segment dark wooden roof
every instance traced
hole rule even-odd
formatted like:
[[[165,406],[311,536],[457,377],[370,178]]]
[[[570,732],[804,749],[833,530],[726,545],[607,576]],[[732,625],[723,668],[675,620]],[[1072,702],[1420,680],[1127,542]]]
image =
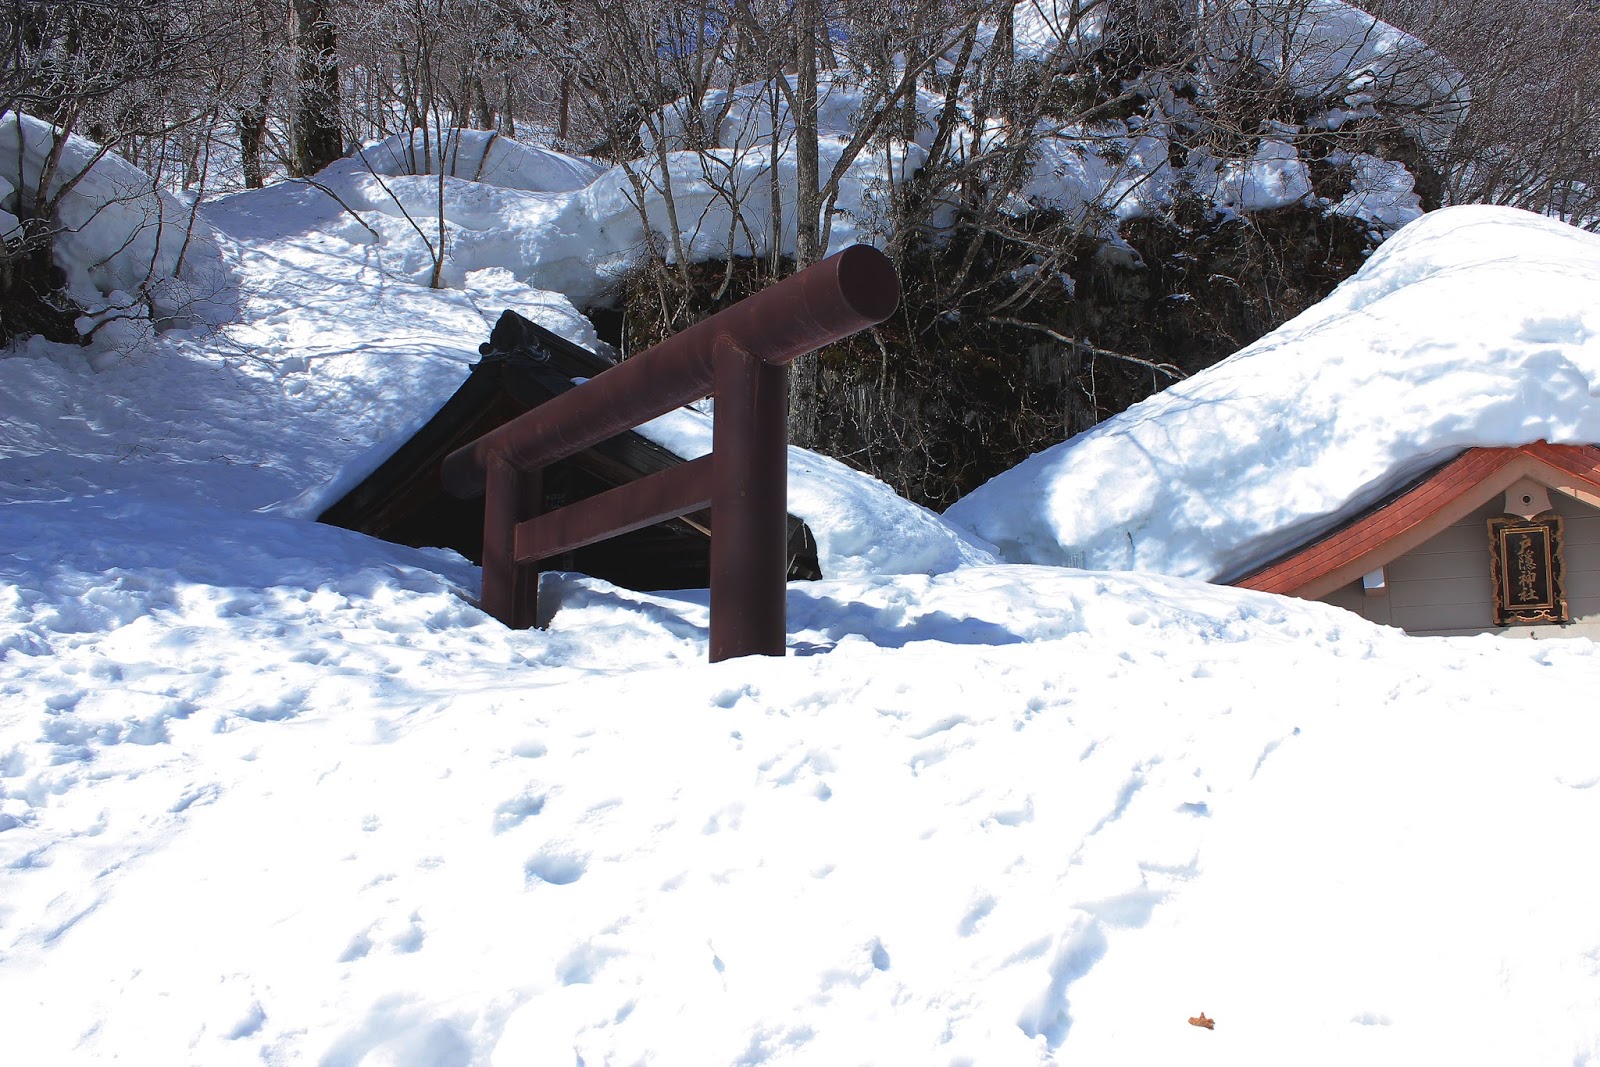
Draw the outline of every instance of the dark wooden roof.
[[[613,365],[611,361],[555,335],[512,311],[505,311],[480,351],[484,358],[438,413],[374,472],[319,516],[319,521],[413,547],[449,547],[481,563],[484,501],[456,499],[444,490],[439,470],[445,455],[575,385],[573,379],[591,378]],[[637,590],[706,587],[709,583],[709,510],[666,522],[582,549],[546,563],[547,569],[576,570]],[[634,432],[625,433],[554,465],[543,473],[547,509],[581,499],[684,462],[681,457]],[[814,539],[802,520],[789,516],[789,579],[798,580],[821,578]]]

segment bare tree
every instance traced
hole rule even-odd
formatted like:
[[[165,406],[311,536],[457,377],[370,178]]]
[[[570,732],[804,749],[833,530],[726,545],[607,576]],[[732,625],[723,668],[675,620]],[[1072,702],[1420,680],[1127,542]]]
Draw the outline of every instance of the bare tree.
[[[217,58],[226,53],[232,30],[227,18],[198,0],[80,2],[10,0],[11,25],[0,93],[0,120],[18,161],[16,172],[5,176],[14,193],[6,207],[19,221],[0,246],[0,337],[37,331],[61,341],[77,338],[72,325],[78,311],[62,290],[63,280],[54,263],[56,242],[74,225],[63,214],[63,206],[107,154],[115,150],[150,173],[148,188],[121,190],[126,198],[146,197],[161,210],[154,194],[163,184],[192,185],[210,174],[210,148],[221,120],[218,103],[232,82]],[[153,218],[156,257],[172,252],[161,247],[171,219]],[[155,279],[149,272],[135,299],[144,300]],[[80,134],[94,142],[86,147],[73,139]],[[32,116],[39,123],[22,122],[20,115]]]
[[[1448,5],[1426,0],[1372,0],[1374,12],[1413,33],[1444,55],[1467,83],[1470,105],[1441,155],[1448,203],[1502,203],[1545,213],[1591,229],[1600,229],[1600,5],[1562,0],[1456,0]]]

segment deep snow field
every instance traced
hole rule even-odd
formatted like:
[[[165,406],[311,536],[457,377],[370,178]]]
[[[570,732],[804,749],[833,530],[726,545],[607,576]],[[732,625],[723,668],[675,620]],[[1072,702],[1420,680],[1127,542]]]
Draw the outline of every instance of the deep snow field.
[[[451,182],[452,289],[426,289],[427,262],[372,173],[352,166],[321,176],[361,218],[315,188],[287,184],[205,205],[206,254],[170,299],[209,302],[216,325],[151,335],[129,322],[82,349],[35,341],[0,355],[0,1056],[9,1064],[627,1065],[632,1064],[1600,1064],[1599,661],[1590,642],[1410,638],[1332,608],[1166,576],[998,562],[987,546],[827,459],[791,454],[791,507],[818,531],[826,580],[789,588],[789,656],[708,664],[705,593],[638,594],[574,574],[545,576],[548,630],[511,633],[476,610],[477,571],[454,554],[399,548],[309,521],[450,395],[505,306],[589,345],[595,338],[570,301],[602,274],[624,215],[597,215],[594,167],[501,140],[494,184]],[[1324,306],[1261,342],[1279,361],[1356,350],[1382,324],[1381,375],[1359,365],[1305,412],[1305,376],[1245,376],[1246,356],[1219,367],[1228,389],[1279,413],[1273,434],[1206,464],[1209,428],[1186,420],[1150,513],[1186,492],[1217,492],[1274,458],[1310,463],[1324,496],[1273,514],[1312,523],[1321,504],[1398,477],[1438,449],[1494,442],[1513,425],[1591,427],[1596,296],[1557,287],[1565,314],[1520,305],[1597,259],[1593,238],[1515,213],[1461,210],[1412,223]],[[1158,456],[1156,402],[1078,442],[1086,485],[1116,486],[1127,446]],[[1427,411],[1456,406],[1463,428],[1389,434],[1341,466],[1340,410],[1380,427],[1425,383]],[[1066,489],[989,487],[991,514],[1039,524]],[[89,272],[118,238],[86,235],[75,281],[113,304],[117,264]],[[705,419],[679,412],[650,431],[691,453]],[[1484,338],[1469,346],[1443,310],[1470,298]],[[435,179],[390,176],[421,204]],[[1205,375],[1171,394],[1205,408]]]
[[[6,508],[6,627],[0,986],[8,1062],[427,1064],[722,1063],[1587,1063],[1600,1051],[1600,911],[1593,907],[1593,830],[1600,821],[1600,730],[1589,703],[1600,669],[1589,643],[1409,639],[1328,608],[1177,580],[1017,566],[798,585],[790,593],[791,656],[707,665],[704,597],[643,596],[570,576],[546,585],[561,602],[548,632],[509,633],[464,602],[470,567],[284,518],[30,503]],[[1185,1022],[1205,1011],[1215,1032]]]

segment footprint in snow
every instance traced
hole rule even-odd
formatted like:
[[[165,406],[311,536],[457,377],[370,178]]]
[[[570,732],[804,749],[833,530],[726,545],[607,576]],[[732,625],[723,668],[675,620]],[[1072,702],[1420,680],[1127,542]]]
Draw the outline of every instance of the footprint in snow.
[[[556,972],[559,979],[564,985],[579,985],[593,982],[597,973],[610,960],[623,955],[623,951],[591,942],[586,942],[571,949],[557,965]]]
[[[369,928],[361,931],[352,937],[342,954],[338,957],[337,962],[344,963],[354,962],[367,956],[373,947]]]
[[[410,915],[406,926],[401,930],[389,938],[389,944],[396,952],[409,954],[420,950],[424,943],[425,933],[418,912],[413,911]]]
[[[566,885],[577,881],[586,871],[586,862],[582,856],[554,851],[546,851],[528,860],[525,866],[525,874],[528,883],[540,882],[556,885]]]
[[[759,698],[759,690],[752,685],[744,685],[722,691],[711,698],[711,704],[716,707],[724,709],[731,709],[742,700],[748,698],[754,700]]]
[[[1020,805],[1013,805],[993,811],[984,821],[1010,827],[1016,827],[1033,821],[1034,815],[1034,808],[1031,796],[1026,796]]]
[[[195,805],[203,805],[211,803],[217,800],[221,793],[221,786],[217,783],[209,783],[202,786],[193,786],[186,790],[168,809],[172,814],[180,813]]]
[[[527,819],[540,813],[545,803],[545,796],[530,789],[501,803],[495,810],[492,833],[499,834],[519,826]]]
[[[244,718],[258,722],[268,722],[281,721],[297,716],[303,709],[309,694],[304,690],[294,690],[284,695],[274,702],[255,706],[239,712]]]
[[[405,954],[414,953],[422,948],[425,938],[425,931],[418,911],[412,911],[402,924],[392,919],[378,921],[357,932],[351,939],[336,961],[342,963],[351,963],[367,957],[381,940],[395,952]]]
[[[229,1040],[237,1040],[252,1036],[260,1031],[266,1019],[266,1014],[259,1001],[253,1001],[231,1025],[224,1028],[224,1039]]]
[[[721,810],[711,814],[702,830],[702,834],[709,835],[717,834],[725,830],[737,830],[741,828],[744,805],[736,802]]]
[[[958,935],[964,938],[974,933],[978,926],[994,909],[997,902],[993,897],[985,896],[975,902],[962,919],[957,928]]]

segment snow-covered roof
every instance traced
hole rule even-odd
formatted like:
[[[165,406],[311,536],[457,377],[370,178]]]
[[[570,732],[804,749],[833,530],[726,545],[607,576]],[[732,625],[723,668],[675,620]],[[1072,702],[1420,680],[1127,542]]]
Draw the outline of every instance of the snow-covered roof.
[[[1428,215],[1405,227],[1327,299],[1232,357],[997,477],[949,508],[945,518],[995,544],[1007,560],[1229,580],[1262,564],[1368,507],[1413,477],[1470,446],[1600,442],[1600,237],[1517,209],[1459,206]]]

